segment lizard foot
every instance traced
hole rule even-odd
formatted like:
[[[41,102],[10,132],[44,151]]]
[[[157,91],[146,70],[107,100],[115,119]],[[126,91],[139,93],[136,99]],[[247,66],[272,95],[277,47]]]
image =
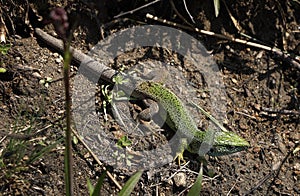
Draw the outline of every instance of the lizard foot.
[[[184,160],[183,153],[183,152],[180,152],[176,153],[176,155],[173,160],[174,162],[177,158],[178,162],[179,167],[180,165],[184,165],[186,162],[186,160]]]
[[[175,158],[172,160],[176,160],[176,159],[178,160],[178,164],[181,165],[181,160],[183,165],[184,164],[186,163],[186,162],[183,157],[183,154],[188,145],[187,140],[186,138],[181,138],[180,141],[179,147],[178,147]]]

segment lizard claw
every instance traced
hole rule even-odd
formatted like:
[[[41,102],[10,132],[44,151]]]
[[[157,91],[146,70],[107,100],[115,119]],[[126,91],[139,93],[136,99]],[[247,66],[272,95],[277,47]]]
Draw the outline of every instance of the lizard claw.
[[[177,153],[176,154],[176,155],[173,160],[175,161],[177,158],[178,161],[178,165],[180,165],[178,166],[183,165],[187,162],[184,160],[183,153],[184,152],[179,152]],[[182,160],[182,164],[181,163]]]
[[[181,138],[180,141],[180,143],[177,150],[176,155],[173,160],[177,160],[176,159],[178,160],[178,165],[181,165],[181,160],[183,165],[184,164],[186,163],[186,162],[183,157],[183,154],[188,145],[187,140],[186,138]]]

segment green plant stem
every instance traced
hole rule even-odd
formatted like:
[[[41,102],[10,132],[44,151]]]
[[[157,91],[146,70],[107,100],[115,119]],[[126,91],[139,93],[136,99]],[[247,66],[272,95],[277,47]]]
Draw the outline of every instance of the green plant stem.
[[[66,41],[64,44],[64,49],[65,47],[64,54],[64,83],[65,89],[66,119],[66,138],[65,145],[66,143],[65,150],[65,171],[66,191],[66,196],[73,195],[73,171],[72,164],[73,166],[72,153],[72,143],[71,132],[72,134],[71,127],[71,106],[70,85],[69,75],[70,71],[70,64],[72,56],[71,52],[70,51],[70,42]]]

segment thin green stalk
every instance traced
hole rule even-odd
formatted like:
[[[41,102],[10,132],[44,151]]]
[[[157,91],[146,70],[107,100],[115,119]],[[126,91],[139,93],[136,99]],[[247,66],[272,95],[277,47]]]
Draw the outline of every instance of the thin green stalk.
[[[69,27],[68,17],[66,12],[63,8],[57,7],[50,12],[50,17],[53,24],[58,35],[62,38],[64,45],[64,65],[63,70],[64,80],[65,92],[66,122],[65,155],[65,175],[66,191],[66,195],[69,196],[73,195],[73,177],[72,164],[73,166],[72,155],[71,122],[71,105],[70,86],[70,82],[69,78],[70,72],[70,66],[72,55],[70,49],[71,38],[72,32],[67,39],[67,31]]]
[[[66,194],[68,196],[73,195],[73,171],[72,164],[73,166],[72,153],[72,143],[71,132],[72,134],[71,127],[71,105],[70,86],[70,82],[69,78],[70,72],[70,64],[72,56],[71,52],[70,51],[70,42],[68,41],[64,43],[65,50],[64,51],[64,83],[65,89],[66,119],[66,137],[65,144],[66,142],[65,151],[65,168]]]

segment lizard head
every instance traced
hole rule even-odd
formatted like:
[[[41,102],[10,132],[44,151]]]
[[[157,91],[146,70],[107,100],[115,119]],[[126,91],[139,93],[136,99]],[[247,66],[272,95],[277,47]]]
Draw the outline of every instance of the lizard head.
[[[241,151],[246,150],[250,145],[247,141],[233,132],[216,132],[215,135],[214,143],[212,147],[208,153],[211,156],[219,156],[226,155]]]

